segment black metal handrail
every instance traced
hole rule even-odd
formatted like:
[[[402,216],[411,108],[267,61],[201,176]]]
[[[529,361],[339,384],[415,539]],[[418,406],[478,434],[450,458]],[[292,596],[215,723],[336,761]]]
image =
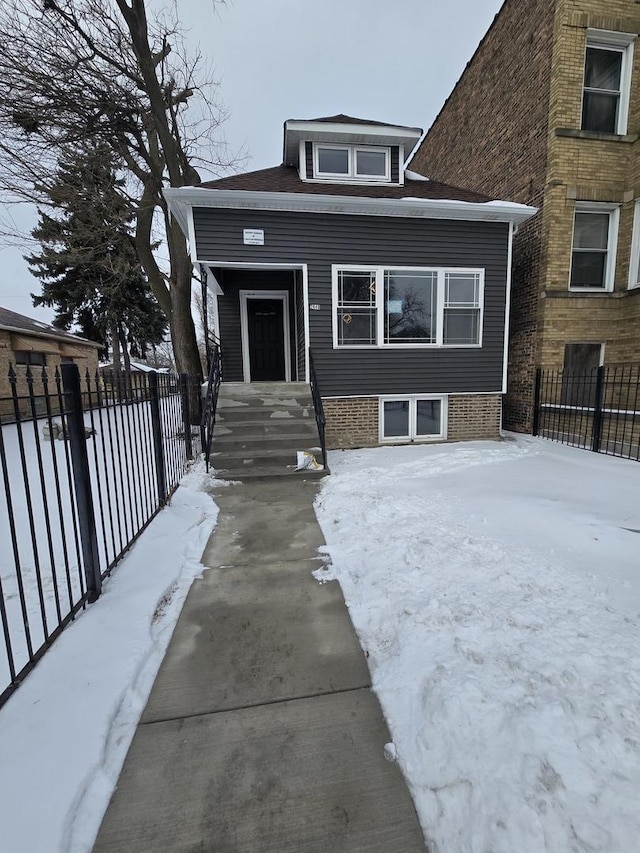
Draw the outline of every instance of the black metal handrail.
[[[220,345],[212,338],[210,344],[209,369],[206,393],[202,410],[201,432],[202,444],[207,471],[209,471],[211,447],[216,418],[217,404],[220,384],[222,380],[222,362]]]
[[[324,411],[322,399],[319,388],[317,375],[311,351],[309,349],[310,384],[311,392],[321,449],[322,450],[323,466],[327,471],[327,456],[325,436],[326,417]]]

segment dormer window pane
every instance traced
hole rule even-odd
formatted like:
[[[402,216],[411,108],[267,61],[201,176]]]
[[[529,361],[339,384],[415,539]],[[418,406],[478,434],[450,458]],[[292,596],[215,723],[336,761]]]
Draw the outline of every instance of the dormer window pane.
[[[318,169],[319,173],[342,175],[349,175],[349,151],[347,148],[343,149],[335,148],[325,148],[319,147],[317,152],[318,158]]]
[[[385,151],[356,150],[356,174],[359,176],[364,176],[385,177],[387,170],[387,156]]]

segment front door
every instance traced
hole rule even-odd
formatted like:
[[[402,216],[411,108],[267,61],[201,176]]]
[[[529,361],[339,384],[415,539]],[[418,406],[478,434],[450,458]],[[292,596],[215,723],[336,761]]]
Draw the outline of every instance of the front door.
[[[247,315],[250,373],[252,381],[285,381],[285,357],[284,334],[283,301],[279,299],[259,298],[247,299]]]

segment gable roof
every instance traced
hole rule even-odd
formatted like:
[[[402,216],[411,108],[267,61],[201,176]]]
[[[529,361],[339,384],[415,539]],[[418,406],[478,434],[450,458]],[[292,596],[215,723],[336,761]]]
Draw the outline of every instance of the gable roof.
[[[1,330],[36,336],[64,341],[70,343],[81,344],[98,348],[102,348],[101,344],[58,329],[53,326],[34,319],[0,307],[0,326]]]
[[[406,177],[404,186],[379,184],[367,185],[302,181],[295,167],[282,165],[205,182],[199,186],[207,189],[234,190],[246,190],[256,192],[276,192],[388,199],[401,199],[406,198],[452,200],[479,203],[491,202],[491,198],[475,192],[428,180],[413,180]]]
[[[372,125],[383,127],[403,127],[405,126],[369,119],[364,119],[350,116],[343,114],[337,114],[337,115],[304,120],[293,120],[296,121],[303,121],[341,124]]]

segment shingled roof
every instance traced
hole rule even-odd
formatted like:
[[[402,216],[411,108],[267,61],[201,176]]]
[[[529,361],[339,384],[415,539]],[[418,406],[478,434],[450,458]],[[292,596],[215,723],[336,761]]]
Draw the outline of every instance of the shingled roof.
[[[364,119],[350,116],[343,114],[339,114],[332,116],[322,117],[306,120],[299,120],[303,121],[340,124],[365,125],[373,125],[383,127],[403,127],[403,125],[398,125],[390,123],[377,121],[372,119]]]
[[[475,192],[428,180],[413,180],[405,176],[405,182],[403,186],[379,184],[369,185],[301,181],[296,168],[282,165],[275,167],[236,175],[206,182],[200,185],[204,188],[226,190],[240,190],[256,192],[274,192],[390,199],[412,198],[461,201],[475,203],[485,203],[493,200],[489,197]]]
[[[95,347],[102,348],[101,344],[58,329],[53,326],[23,315],[16,313],[0,306],[0,329],[10,331],[18,331],[23,333],[58,339],[63,341],[84,344]]]

